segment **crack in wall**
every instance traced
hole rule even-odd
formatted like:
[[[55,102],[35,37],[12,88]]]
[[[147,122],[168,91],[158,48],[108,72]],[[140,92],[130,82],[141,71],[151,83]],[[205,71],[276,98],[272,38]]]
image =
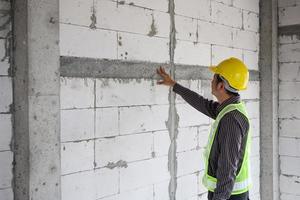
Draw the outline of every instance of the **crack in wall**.
[[[167,123],[166,121],[166,125],[169,131],[169,136],[171,141],[168,153],[168,169],[170,173],[170,179],[168,191],[169,191],[169,199],[171,200],[175,200],[176,198],[177,180],[177,154],[176,156],[177,145],[176,141],[178,133],[178,125],[179,117],[177,113],[175,102],[176,98],[175,94],[170,87],[169,92],[169,105],[170,103],[169,112],[169,117]],[[168,11],[170,15],[170,33],[169,37],[170,41],[169,44],[170,66],[170,74],[173,79],[175,79],[175,74],[176,68],[174,62],[174,57],[176,44],[176,40],[175,17],[175,5],[174,0],[169,0],[169,9]]]

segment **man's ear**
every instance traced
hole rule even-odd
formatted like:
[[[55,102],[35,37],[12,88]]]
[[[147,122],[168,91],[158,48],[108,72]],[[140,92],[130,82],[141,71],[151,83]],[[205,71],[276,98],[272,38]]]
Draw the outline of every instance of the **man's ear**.
[[[226,87],[225,86],[223,82],[219,82],[217,85],[218,90],[222,90]]]

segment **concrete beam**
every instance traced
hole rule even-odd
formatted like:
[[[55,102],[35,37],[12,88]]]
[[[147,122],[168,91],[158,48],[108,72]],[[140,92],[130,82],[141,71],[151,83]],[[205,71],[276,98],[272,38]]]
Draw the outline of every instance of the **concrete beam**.
[[[14,46],[14,128],[14,151],[15,155],[14,178],[14,192],[15,200],[59,200],[61,195],[60,188],[60,106],[59,98],[60,88],[59,57],[59,17],[58,0],[14,0],[13,5],[14,19],[13,24]]]
[[[279,200],[279,172],[278,165],[279,167],[278,150],[278,86],[278,65],[277,44],[278,36],[277,32],[278,22],[278,17],[277,8],[278,4],[277,0],[260,0],[260,50],[259,63],[261,80],[260,85],[260,120],[261,118],[260,126],[261,134],[260,145],[261,165],[260,169],[261,175],[260,189],[261,195],[261,199],[266,200]]]
[[[296,36],[300,37],[300,24],[296,24],[298,25],[291,25],[278,27],[278,33],[281,37],[283,35],[287,36],[298,35]]]
[[[66,57],[64,56],[60,58],[61,69],[60,70],[61,76],[68,77],[84,77],[105,78],[140,79],[142,78],[147,79],[158,79],[159,77],[156,73],[156,68],[160,66],[167,66],[168,71],[170,68],[170,64],[135,61],[110,60],[104,59],[83,58],[75,57]],[[176,67],[175,75],[176,73],[176,80],[194,80],[198,79],[205,80],[211,80],[213,74],[208,70],[208,66],[182,65],[174,64]],[[250,70],[250,81],[259,81],[259,72],[254,70]]]

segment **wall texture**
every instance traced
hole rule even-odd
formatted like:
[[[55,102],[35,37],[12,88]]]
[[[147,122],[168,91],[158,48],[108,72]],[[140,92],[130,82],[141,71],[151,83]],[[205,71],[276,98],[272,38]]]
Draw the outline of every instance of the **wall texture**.
[[[281,200],[300,200],[300,194],[299,190],[300,184],[300,170],[299,166],[300,162],[300,144],[299,127],[300,112],[299,114],[300,106],[300,98],[299,94],[300,86],[300,37],[300,0],[288,1],[279,0],[279,63],[280,70],[279,77],[280,81],[279,90],[279,142],[280,166],[280,184]]]
[[[147,199],[151,200],[184,199],[195,200],[206,199],[206,192],[201,183],[201,176],[203,172],[202,151],[206,143],[209,126],[212,121],[185,103],[181,97],[173,95],[166,86],[157,86],[154,69],[160,65],[165,65],[180,83],[210,98],[210,79],[212,75],[207,73],[207,67],[229,56],[234,56],[243,60],[255,74],[258,70],[258,46],[259,0],[169,0],[156,0],[152,1],[140,0],[122,1],[100,0],[60,0],[60,41],[62,78],[61,79],[61,128],[62,200],[74,200],[81,199],[92,200],[99,199],[108,200]],[[251,199],[260,200],[259,188],[259,79],[252,79],[248,91],[241,93],[247,104],[252,121],[253,143],[251,155],[254,186],[251,192]],[[206,72],[196,77],[190,78],[201,70]]]
[[[13,200],[12,185],[12,171],[13,153],[10,146],[12,137],[12,105],[13,101],[12,94],[12,90],[11,63],[11,36],[12,38],[11,29],[11,8],[10,1],[1,0],[0,3],[0,200]]]

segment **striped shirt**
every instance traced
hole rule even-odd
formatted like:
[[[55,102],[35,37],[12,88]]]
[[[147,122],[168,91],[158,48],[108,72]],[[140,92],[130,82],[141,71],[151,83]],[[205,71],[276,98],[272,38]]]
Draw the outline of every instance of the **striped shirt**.
[[[249,129],[249,124],[247,119],[243,114],[236,110],[235,110],[228,113],[220,120],[216,136],[211,149],[208,166],[208,174],[218,179],[216,188],[213,194],[209,193],[209,199],[216,200],[225,200],[230,198],[233,188],[236,176],[240,170],[245,149],[248,129]],[[219,112],[228,105],[240,102],[240,95],[234,96],[228,99],[221,104],[213,100],[209,100],[177,83],[173,87],[173,91],[181,96],[188,103],[196,109],[211,118],[215,120]]]

